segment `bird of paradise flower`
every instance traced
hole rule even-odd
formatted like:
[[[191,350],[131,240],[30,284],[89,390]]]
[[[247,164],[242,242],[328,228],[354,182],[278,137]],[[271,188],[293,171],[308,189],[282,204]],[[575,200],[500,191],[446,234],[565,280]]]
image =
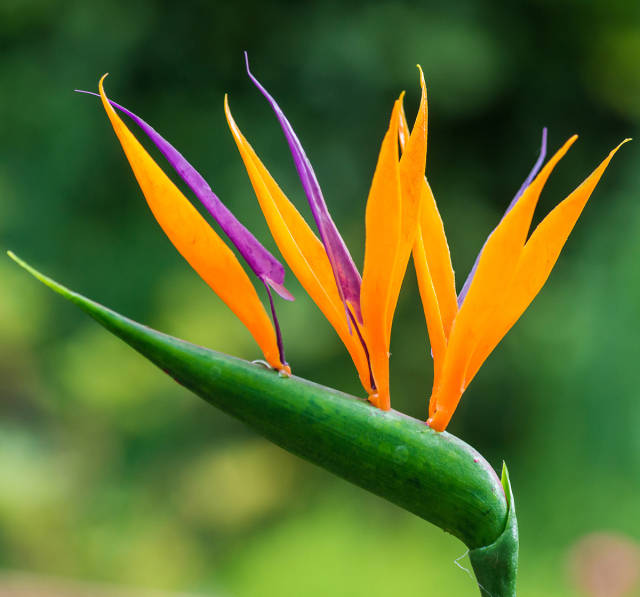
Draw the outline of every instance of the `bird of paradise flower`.
[[[226,118],[273,238],[291,270],[334,328],[349,353],[371,403],[384,410],[390,409],[389,356],[393,317],[409,259],[413,257],[430,341],[434,368],[428,423],[436,432],[445,430],[463,393],[489,355],[530,304],[545,283],[573,227],[614,154],[627,139],[610,152],[606,159],[570,194],[552,210],[529,236],[533,213],[542,190],[554,168],[578,137],[573,135],[545,164],[547,133],[545,128],[539,158],[498,224],[487,239],[459,295],[457,290],[443,223],[425,173],[427,146],[427,101],[425,81],[419,66],[421,98],[415,123],[409,131],[401,94],[393,105],[388,130],[384,136],[367,201],[365,255],[361,276],[328,210],[316,176],[298,138],[276,101],[252,74],[247,60],[247,74],[269,103],[282,128],[319,234],[319,239],[270,174],[234,121],[226,95],[224,105]],[[284,268],[230,212],[192,165],[149,124],[124,107],[106,98],[102,77],[98,90],[107,114],[144,195],[158,223],[180,253],[248,328],[270,366],[286,375],[291,371],[285,359],[282,336],[271,290],[286,300],[294,300],[284,286]],[[151,140],[216,221],[266,288],[272,317],[271,323],[254,287],[235,255],[146,151],[117,114],[116,109],[131,118]]]

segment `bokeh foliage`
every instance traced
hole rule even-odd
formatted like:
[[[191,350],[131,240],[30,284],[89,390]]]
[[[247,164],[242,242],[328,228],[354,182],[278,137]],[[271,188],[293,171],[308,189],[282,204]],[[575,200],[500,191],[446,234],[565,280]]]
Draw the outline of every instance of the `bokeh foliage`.
[[[297,205],[304,201],[277,123],[244,74],[241,50],[248,49],[255,72],[281,102],[312,159],[329,205],[358,263],[362,260],[364,200],[394,97],[406,88],[408,112],[413,115],[418,97],[416,61],[423,65],[430,95],[429,177],[444,219],[459,283],[536,156],[541,126],[549,126],[552,149],[575,131],[582,137],[552,177],[539,208],[545,212],[575,186],[625,136],[636,136],[640,123],[640,5],[622,0],[503,3],[477,0],[448,3],[375,2],[267,3],[4,0],[0,7],[0,246],[14,249],[44,271],[93,298],[168,333],[248,359],[259,356],[247,333],[181,260],[153,222],[97,100],[71,93],[76,87],[92,89],[106,70],[109,95],[139,113],[183,151],[245,224],[268,242],[268,233],[221,112],[225,91],[240,126]],[[140,357],[27,278],[8,260],[0,260],[0,568],[130,584],[234,595],[324,595],[339,585],[348,595],[416,594],[428,586],[441,595],[473,593],[473,581],[452,562],[465,551],[458,542],[411,516],[275,449],[163,377]],[[498,465],[507,459],[517,500],[522,537],[520,590],[529,595],[571,595],[565,576],[566,551],[586,532],[610,528],[640,539],[640,406],[637,397],[640,320],[640,177],[636,141],[623,148],[596,191],[543,292],[489,360],[467,392],[450,428]],[[288,355],[297,374],[354,393],[361,391],[347,356],[323,318],[288,274],[297,301],[280,309]],[[410,270],[394,328],[392,374],[394,407],[424,418],[431,379],[426,332]]]

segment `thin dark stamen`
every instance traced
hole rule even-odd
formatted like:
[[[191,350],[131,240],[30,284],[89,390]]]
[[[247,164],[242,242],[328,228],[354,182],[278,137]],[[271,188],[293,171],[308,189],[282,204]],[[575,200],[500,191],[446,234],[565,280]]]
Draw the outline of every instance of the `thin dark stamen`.
[[[357,322],[351,310],[347,309],[348,314],[355,329],[364,351],[367,361],[369,370],[370,378],[370,383],[373,390],[377,390],[371,366],[371,363],[368,349],[361,333]]]
[[[268,284],[264,283],[268,296],[273,321],[275,329],[280,359],[283,365],[284,366],[288,365],[285,358],[284,351],[282,336],[281,331],[275,309],[275,307],[271,290]]]

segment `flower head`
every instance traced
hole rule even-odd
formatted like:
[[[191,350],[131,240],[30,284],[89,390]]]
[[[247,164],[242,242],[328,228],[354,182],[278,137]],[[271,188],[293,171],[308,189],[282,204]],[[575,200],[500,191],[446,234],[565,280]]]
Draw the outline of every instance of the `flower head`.
[[[578,137],[574,135],[563,145],[537,174],[533,174],[531,182],[519,193],[501,221],[488,238],[477,260],[468,287],[448,332],[442,331],[445,340],[443,349],[434,354],[434,383],[429,408],[429,425],[437,430],[445,429],[463,393],[489,355],[534,299],[548,278],[571,231],[590,196],[613,156],[624,141],[565,199],[548,214],[528,237],[534,210],[541,192],[551,172]],[[421,255],[413,253],[417,263],[422,259],[422,266],[417,267],[421,289],[429,284],[429,267]],[[428,322],[435,318],[425,305],[425,314]],[[439,328],[437,318],[430,328]]]
[[[537,199],[550,173],[577,137],[570,138],[542,169],[546,154],[547,132],[545,128],[539,158],[485,244],[460,294],[456,295],[455,280],[443,224],[431,189],[424,175],[427,143],[427,106],[424,79],[420,71],[422,97],[418,115],[410,134],[400,97],[394,104],[388,131],[384,137],[367,204],[365,258],[361,284],[353,262],[326,209],[316,177],[294,131],[276,102],[250,72],[251,78],[271,104],[284,131],[320,234],[320,243],[279,188],[235,124],[226,101],[227,118],[272,233],[288,264],[339,334],[352,357],[371,402],[384,409],[390,408],[389,354],[392,319],[409,256],[413,253],[434,362],[434,380],[429,409],[429,424],[436,430],[445,430],[461,396],[485,359],[536,296],[550,273],[569,234],[617,147],[583,184],[552,211],[526,240]],[[340,302],[344,303],[348,318],[340,317]]]
[[[529,237],[529,230],[536,204],[549,175],[577,138],[572,136],[545,165],[547,133],[545,128],[539,158],[483,247],[458,296],[444,226],[425,174],[427,143],[427,98],[423,74],[419,68],[422,94],[416,120],[410,132],[404,110],[402,93],[393,105],[388,129],[384,135],[367,202],[365,254],[361,276],[328,210],[317,177],[292,126],[273,97],[251,73],[247,59],[247,74],[273,109],[287,141],[317,228],[317,236],[280,188],[236,124],[225,95],[225,115],[273,238],[294,274],[334,328],[351,356],[370,401],[385,411],[390,408],[389,356],[392,321],[409,259],[413,257],[430,340],[434,369],[428,424],[437,431],[445,430],[461,396],[485,360],[535,297],[549,275],[575,223],[618,146],[582,184],[550,212]],[[234,217],[185,158],[142,119],[106,97],[100,81],[100,97],[152,212],[177,249],[245,324],[274,368],[286,369],[282,341],[270,289],[286,299],[293,300],[284,287],[284,268]],[[210,213],[266,287],[274,322],[273,327],[250,281],[235,256],[142,147],[115,112],[124,112],[148,135]]]

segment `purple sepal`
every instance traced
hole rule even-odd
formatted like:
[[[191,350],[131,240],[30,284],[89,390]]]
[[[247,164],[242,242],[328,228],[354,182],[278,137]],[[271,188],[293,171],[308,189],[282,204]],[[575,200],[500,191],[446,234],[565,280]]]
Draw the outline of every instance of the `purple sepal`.
[[[245,51],[245,59],[248,76],[267,100],[275,113],[284,133],[292,154],[293,160],[307,198],[323,244],[332,268],[340,296],[345,306],[348,324],[350,325],[347,302],[353,310],[358,321],[362,324],[362,317],[360,309],[360,297],[361,277],[339,232],[329,213],[318,182],[313,169],[291,125],[274,99],[253,75],[249,68],[248,56]]]
[[[540,152],[538,157],[530,172],[507,208],[502,219],[509,213],[527,188],[533,181],[542,167],[546,157],[547,147],[547,129],[545,126],[542,131],[542,136]]]
[[[182,155],[182,154],[142,119],[124,107],[113,101],[109,100],[111,105],[132,119],[144,132],[162,153],[170,164],[182,179],[191,189],[238,250],[249,266],[265,285],[271,286],[277,294],[286,300],[295,300],[291,294],[283,285],[285,273],[283,265],[273,256],[231,212],[214,193],[206,181]],[[99,96],[92,92],[75,90],[80,93]]]
[[[515,205],[524,192],[534,179],[540,170],[545,160],[547,149],[547,128],[543,127],[540,153],[533,167],[516,194],[510,203],[500,221],[501,223],[504,218],[511,210]],[[475,274],[480,259],[488,238],[479,253],[458,297],[458,307],[461,308]]]

